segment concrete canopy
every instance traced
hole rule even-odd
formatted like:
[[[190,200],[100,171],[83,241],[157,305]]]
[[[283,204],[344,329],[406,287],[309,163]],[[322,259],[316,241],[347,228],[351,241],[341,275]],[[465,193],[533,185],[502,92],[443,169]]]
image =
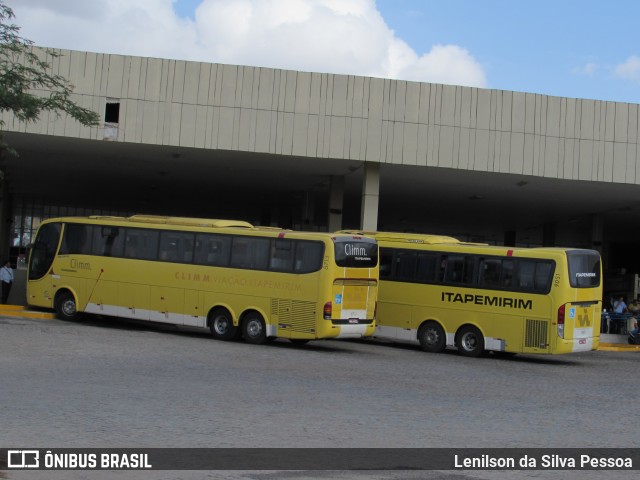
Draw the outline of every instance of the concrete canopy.
[[[305,194],[313,193],[322,207],[326,207],[329,178],[333,175],[345,177],[345,228],[358,228],[362,174],[362,162],[339,159],[321,159],[241,152],[88,140],[32,134],[7,132],[5,139],[19,151],[19,157],[3,159],[8,191],[14,197],[34,197],[45,203],[75,205],[80,202],[90,207],[115,209],[130,212],[192,216],[249,218],[258,223],[266,217],[272,223],[292,227],[290,217],[270,218],[269,212],[288,206],[289,214],[301,215]],[[536,244],[541,242],[541,230],[546,223],[555,223],[583,233],[585,238],[582,247],[590,243],[592,215],[602,215],[611,240],[621,241],[635,237],[640,233],[640,187],[636,185],[572,181],[520,175],[467,171],[446,168],[397,165],[382,165],[381,172],[379,229],[444,233],[500,243],[505,231],[517,231],[519,242]],[[315,218],[316,226],[326,228],[326,218]],[[615,228],[621,223],[626,226],[622,231]]]

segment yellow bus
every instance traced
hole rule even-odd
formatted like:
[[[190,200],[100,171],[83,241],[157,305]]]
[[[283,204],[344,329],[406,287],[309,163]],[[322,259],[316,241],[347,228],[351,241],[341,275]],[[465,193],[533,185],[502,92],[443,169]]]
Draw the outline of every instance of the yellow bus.
[[[466,356],[479,356],[485,351],[516,353],[556,354],[596,350],[599,344],[602,297],[601,259],[598,251],[583,249],[551,248],[517,248],[465,243],[451,237],[434,235],[369,232],[369,236],[377,240],[380,251],[380,280],[375,337],[418,344],[427,352],[442,352],[447,347],[457,347],[459,353]]]
[[[59,318],[70,320],[82,312],[173,324],[208,328],[215,339],[229,340],[242,337],[249,343],[260,344],[275,336],[301,343],[314,339],[364,337],[373,335],[378,279],[378,249],[375,240],[355,235],[300,232],[253,226],[247,222],[235,221],[135,215],[130,217],[70,217],[45,220],[40,226],[28,261],[27,300],[30,305],[55,309]]]

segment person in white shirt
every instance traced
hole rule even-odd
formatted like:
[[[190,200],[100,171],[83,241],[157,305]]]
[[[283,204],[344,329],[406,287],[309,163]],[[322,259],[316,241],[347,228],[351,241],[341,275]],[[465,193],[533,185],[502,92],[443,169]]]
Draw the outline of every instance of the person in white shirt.
[[[12,285],[14,278],[13,270],[11,269],[11,265],[9,261],[5,261],[4,265],[0,270],[0,281],[2,289],[1,290],[1,304],[7,304],[9,295]]]
[[[618,302],[617,300],[614,304],[614,309],[615,313],[626,313],[627,311],[627,306],[625,302],[623,297],[619,297]]]

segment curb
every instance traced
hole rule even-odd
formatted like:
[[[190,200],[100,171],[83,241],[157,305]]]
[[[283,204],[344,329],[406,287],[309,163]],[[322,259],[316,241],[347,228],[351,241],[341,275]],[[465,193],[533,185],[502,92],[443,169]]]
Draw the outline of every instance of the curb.
[[[618,352],[625,351],[636,352],[640,352],[640,345],[613,344],[611,343],[600,343],[600,344],[597,350],[600,351],[614,351]]]
[[[0,305],[0,316],[17,317],[21,318],[42,319],[50,320],[51,319],[55,319],[55,314],[53,313],[40,311],[28,310],[25,307],[17,305]]]

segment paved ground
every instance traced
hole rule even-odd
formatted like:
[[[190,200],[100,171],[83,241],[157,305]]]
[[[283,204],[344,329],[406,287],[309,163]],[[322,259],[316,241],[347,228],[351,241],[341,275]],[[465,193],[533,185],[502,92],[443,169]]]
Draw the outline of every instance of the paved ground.
[[[80,323],[2,317],[0,321],[0,446],[52,448],[75,447],[453,447],[589,448],[594,447],[638,447],[638,425],[628,417],[637,412],[638,387],[632,376],[638,371],[640,353],[596,352],[560,357],[515,356],[468,359],[451,352],[439,355],[421,353],[417,348],[367,342],[314,342],[300,348],[283,341],[264,346],[214,341],[202,333],[128,322],[93,319]],[[631,478],[630,472],[366,472],[11,472],[7,473],[9,479],[118,478],[230,478],[234,479],[319,478],[395,479],[582,478]]]

